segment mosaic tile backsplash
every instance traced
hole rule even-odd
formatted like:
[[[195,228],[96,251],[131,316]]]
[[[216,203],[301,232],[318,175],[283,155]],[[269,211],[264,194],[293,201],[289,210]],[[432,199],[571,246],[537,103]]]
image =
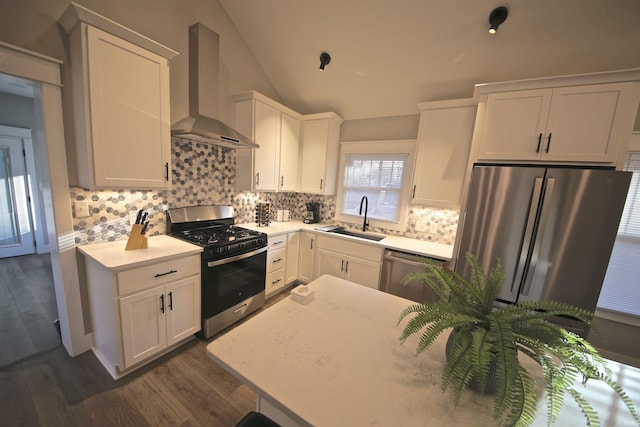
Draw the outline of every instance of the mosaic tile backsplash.
[[[165,234],[165,209],[194,205],[221,204],[234,206],[237,224],[254,222],[254,210],[258,201],[269,201],[274,209],[290,209],[294,220],[303,220],[306,210],[305,203],[311,201],[320,202],[323,222],[353,227],[358,225],[334,221],[336,206],[335,196],[322,196],[298,193],[265,193],[235,192],[235,151],[217,146],[190,142],[174,138],[172,142],[172,191],[131,190],[90,191],[77,187],[70,187],[70,201],[88,200],[90,216],[85,218],[73,218],[75,244],[83,244],[126,239],[131,228],[129,220],[130,212],[145,209],[149,214],[149,235]],[[408,229],[402,232],[373,227],[370,231],[453,245],[459,216],[458,210],[434,209],[411,206],[408,215]],[[425,223],[429,231],[435,223],[436,233],[416,231],[416,223]]]

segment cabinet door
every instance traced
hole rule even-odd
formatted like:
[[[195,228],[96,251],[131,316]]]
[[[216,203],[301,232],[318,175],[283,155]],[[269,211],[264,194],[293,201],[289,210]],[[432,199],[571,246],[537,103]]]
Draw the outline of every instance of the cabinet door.
[[[346,260],[343,254],[323,249],[318,249],[315,255],[316,261],[315,270],[316,278],[324,274],[328,274],[335,277],[344,278],[345,272],[344,274]]]
[[[304,283],[308,283],[315,279],[313,272],[314,268],[315,248],[315,233],[300,232],[300,248],[298,262],[298,280]]]
[[[535,160],[539,159],[544,137],[552,91],[551,89],[541,89],[510,92],[493,93],[488,95],[484,109],[480,138],[478,158],[482,160],[502,159]]]
[[[170,188],[168,176],[170,156],[169,66],[166,59],[94,27],[87,26],[89,112],[90,117],[86,131],[92,140],[86,142],[86,157],[91,164],[88,171],[93,170],[95,188],[131,188],[135,189]],[[75,137],[83,139],[83,134]]]
[[[286,284],[290,284],[297,280],[298,276],[298,256],[300,244],[300,232],[293,232],[288,234],[286,263],[285,280]]]
[[[165,315],[167,308],[163,286],[131,295],[120,299],[121,330],[122,336],[124,363],[123,368],[127,368],[138,362],[146,359],[167,347]]]
[[[193,335],[201,329],[201,289],[200,276],[198,275],[165,286],[165,302],[167,345],[169,346]]]
[[[467,164],[472,136],[476,110],[474,104],[458,107],[425,110],[421,112],[418,146],[416,158],[416,165],[413,180],[413,204],[454,209],[459,208],[463,182]]]
[[[379,282],[381,267],[380,263],[353,257],[346,257],[345,274],[345,279],[375,289],[379,289]]]
[[[619,83],[595,85],[579,86],[554,89],[546,131],[543,152],[543,157],[550,160],[571,161],[592,161],[615,162],[618,154],[618,144],[614,143],[616,127],[614,123],[623,90],[633,90],[633,83]]]
[[[281,113],[280,161],[279,162],[280,178],[279,187],[280,191],[286,191],[295,192],[299,190],[300,183],[299,170],[300,124],[300,120],[285,113]]]
[[[327,152],[327,140],[329,136],[329,121],[325,119],[303,121],[302,165],[301,169],[300,186],[300,191],[304,193],[317,194],[324,194],[326,184],[325,179]]]
[[[257,100],[254,105],[254,118],[255,140],[260,147],[256,149],[254,154],[255,170],[255,189],[258,191],[277,191],[278,187],[279,174],[280,138],[280,112],[274,108]]]

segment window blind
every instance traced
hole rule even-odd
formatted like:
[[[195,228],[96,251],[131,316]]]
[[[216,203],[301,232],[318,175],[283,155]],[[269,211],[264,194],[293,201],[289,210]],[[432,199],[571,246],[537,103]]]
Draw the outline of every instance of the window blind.
[[[627,156],[624,169],[633,172],[632,178],[616,239],[597,306],[601,308],[627,315],[640,317],[640,183],[640,152],[630,152]]]

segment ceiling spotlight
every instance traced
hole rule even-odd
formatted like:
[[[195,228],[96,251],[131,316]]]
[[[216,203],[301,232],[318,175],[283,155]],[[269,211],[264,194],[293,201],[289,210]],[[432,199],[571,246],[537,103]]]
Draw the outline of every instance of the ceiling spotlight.
[[[319,69],[324,71],[325,66],[329,64],[331,60],[331,56],[326,52],[322,52],[320,56],[320,65]]]
[[[508,13],[508,9],[505,7],[496,7],[491,13],[489,19],[490,26],[489,31],[490,34],[495,34],[499,26],[507,19]]]

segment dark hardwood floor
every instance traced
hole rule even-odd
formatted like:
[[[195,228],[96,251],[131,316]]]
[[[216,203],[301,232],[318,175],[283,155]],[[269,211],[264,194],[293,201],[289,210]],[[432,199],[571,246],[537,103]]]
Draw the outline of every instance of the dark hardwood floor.
[[[61,347],[0,369],[0,426],[187,426],[232,427],[249,411],[255,409],[255,393],[206,357],[206,345],[211,341],[198,338],[117,381],[113,380],[91,352],[72,358]],[[289,295],[288,290],[269,300],[257,314]]]
[[[49,254],[36,254],[0,259],[0,367],[8,365],[26,357],[57,347],[61,345],[59,334],[54,322],[58,317],[50,258]]]

